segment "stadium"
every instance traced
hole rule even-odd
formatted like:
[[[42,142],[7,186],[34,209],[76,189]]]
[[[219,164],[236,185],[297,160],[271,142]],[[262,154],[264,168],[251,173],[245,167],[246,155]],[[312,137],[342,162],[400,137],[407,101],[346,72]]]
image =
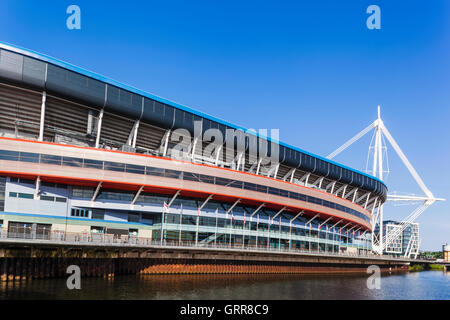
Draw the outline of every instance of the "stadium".
[[[367,253],[372,251],[373,215],[386,200],[388,187],[377,178],[281,142],[274,138],[235,125],[44,55],[0,42],[0,224],[2,237],[44,240],[51,239],[79,240],[100,238],[104,241],[125,241],[143,244],[168,244],[190,246],[255,248],[273,250],[290,250],[338,253]],[[212,142],[211,133],[223,137]],[[236,142],[236,148],[223,141]]]

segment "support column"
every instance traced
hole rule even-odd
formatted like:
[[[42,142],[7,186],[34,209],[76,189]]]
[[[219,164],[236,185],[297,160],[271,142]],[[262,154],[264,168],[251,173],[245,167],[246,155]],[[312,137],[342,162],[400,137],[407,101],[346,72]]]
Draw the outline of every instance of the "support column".
[[[139,125],[140,124],[140,120],[137,120],[135,124],[135,126],[133,134],[132,147],[135,148],[136,146],[137,137]]]
[[[100,139],[101,131],[102,121],[104,113],[104,109],[101,109],[100,113],[99,113],[97,129],[97,134],[96,139],[95,148],[99,148]]]
[[[38,140],[41,141],[43,141],[44,129],[45,118],[46,100],[46,91],[43,91],[42,96],[41,112],[40,119],[40,123],[39,136]]]
[[[35,199],[39,199],[40,197],[40,185],[41,179],[40,181],[40,177],[39,175],[36,179],[35,191],[34,198]]]

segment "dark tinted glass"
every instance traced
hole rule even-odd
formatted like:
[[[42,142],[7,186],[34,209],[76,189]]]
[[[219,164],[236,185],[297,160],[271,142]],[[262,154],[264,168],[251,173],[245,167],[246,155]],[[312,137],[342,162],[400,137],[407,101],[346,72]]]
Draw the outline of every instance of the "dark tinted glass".
[[[113,171],[124,172],[125,168],[125,164],[121,163],[113,162],[106,162],[105,160],[104,165],[104,170],[105,170]]]
[[[20,155],[20,161],[36,163],[39,163],[39,154],[33,153],[21,152]]]
[[[147,175],[160,176],[164,176],[164,169],[151,167],[146,167],[146,173]]]
[[[103,163],[102,161],[94,160],[85,159],[84,162],[84,167],[87,168],[103,169]]]
[[[145,167],[143,166],[128,164],[126,164],[126,172],[130,173],[141,174],[145,174]]]
[[[83,159],[70,157],[63,157],[63,165],[67,166],[78,167],[82,167],[83,165]]]
[[[62,161],[62,157],[60,156],[50,155],[42,154],[41,157],[41,163],[50,164],[61,165]]]

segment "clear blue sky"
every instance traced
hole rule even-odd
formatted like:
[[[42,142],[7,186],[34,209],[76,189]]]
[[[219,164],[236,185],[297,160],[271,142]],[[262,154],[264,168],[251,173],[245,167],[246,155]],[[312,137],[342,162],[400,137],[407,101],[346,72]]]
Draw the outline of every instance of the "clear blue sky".
[[[440,250],[443,243],[450,242],[450,121],[450,6],[449,0],[433,1],[281,1],[139,1],[35,1],[1,0],[0,5],[0,40],[38,51],[237,124],[252,128],[279,128],[281,140],[314,153],[325,156],[375,119],[377,104],[381,105],[384,122],[434,194],[449,200],[435,205],[421,216],[422,249]],[[414,182],[390,148],[390,173],[386,180],[390,191],[421,194]],[[335,159],[345,164],[365,170],[369,136]],[[381,30],[367,30],[365,9],[373,3],[381,7]],[[66,25],[66,9],[71,3],[81,7],[81,30],[67,30]],[[403,219],[414,207],[386,205],[386,218]]]

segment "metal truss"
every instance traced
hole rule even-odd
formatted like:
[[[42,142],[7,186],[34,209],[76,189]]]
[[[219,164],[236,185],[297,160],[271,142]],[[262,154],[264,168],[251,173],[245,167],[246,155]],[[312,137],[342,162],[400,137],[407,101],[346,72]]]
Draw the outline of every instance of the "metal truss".
[[[376,203],[373,204],[372,209],[373,216],[372,221],[372,246],[374,251],[381,255],[393,241],[402,235],[403,231],[434,202],[446,200],[439,198],[435,198],[431,191],[427,187],[386,127],[381,119],[380,110],[380,106],[378,106],[378,116],[376,120],[337,149],[327,156],[328,159],[332,159],[350,146],[371,131],[375,130],[373,139],[374,146],[369,146],[369,156],[372,149],[373,151],[373,161],[371,171],[372,175],[382,180],[385,166],[384,161],[387,161],[387,157],[383,157],[383,151],[386,152],[387,148],[386,143],[384,138],[386,138],[409,172],[424,193],[424,196],[404,196],[388,194],[387,201],[397,201],[416,202],[421,200],[422,204],[403,220],[395,231],[383,236],[383,205],[380,203],[375,213]],[[409,249],[408,256],[412,254],[417,254]],[[375,229],[379,230],[378,234],[375,234]],[[417,243],[420,243],[420,239],[416,239]]]

